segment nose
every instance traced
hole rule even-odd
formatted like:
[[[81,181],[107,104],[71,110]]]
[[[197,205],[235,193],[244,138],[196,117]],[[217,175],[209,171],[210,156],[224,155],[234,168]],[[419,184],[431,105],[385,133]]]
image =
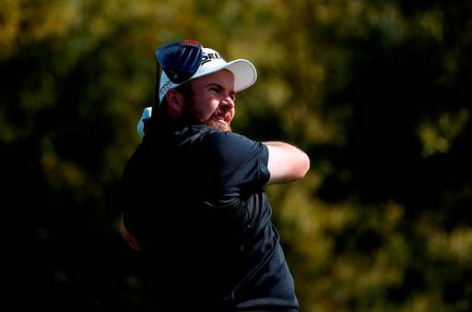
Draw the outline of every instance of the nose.
[[[231,95],[227,95],[221,102],[220,105],[224,111],[227,111],[233,109],[235,105],[233,97]]]

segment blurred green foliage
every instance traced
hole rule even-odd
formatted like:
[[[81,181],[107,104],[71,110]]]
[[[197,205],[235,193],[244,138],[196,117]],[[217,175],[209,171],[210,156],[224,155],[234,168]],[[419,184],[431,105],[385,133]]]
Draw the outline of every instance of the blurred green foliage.
[[[135,126],[143,108],[152,103],[155,74],[154,48],[171,41],[192,37],[221,52],[227,59],[247,58],[256,64],[259,78],[255,86],[239,94],[234,130],[260,140],[279,139],[295,143],[308,152],[313,165],[307,177],[298,183],[268,187],[275,216],[295,278],[303,312],[342,311],[466,312],[472,310],[472,174],[471,165],[472,1],[311,1],[307,0],[173,1],[0,0],[0,149],[4,182],[2,205],[14,264],[21,258],[29,264],[12,271],[14,288],[19,296],[17,306],[32,302],[50,311],[147,311],[138,256],[127,249],[117,232],[119,214],[114,208],[114,194],[125,162],[139,141]]]

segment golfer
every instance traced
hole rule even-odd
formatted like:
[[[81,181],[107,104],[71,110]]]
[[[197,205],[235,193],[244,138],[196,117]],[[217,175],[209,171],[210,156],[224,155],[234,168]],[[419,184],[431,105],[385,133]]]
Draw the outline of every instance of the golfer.
[[[293,182],[303,178],[309,169],[310,161],[306,153],[291,144],[278,141],[259,142],[232,131],[231,126],[236,110],[236,95],[253,85],[257,78],[256,68],[249,60],[239,59],[227,62],[218,51],[204,47],[196,40],[183,40],[165,45],[157,50],[158,73],[155,104],[145,110],[137,128],[144,137],[125,165],[120,192],[123,216],[122,234],[132,248],[139,251],[145,261],[146,291],[156,311],[300,311],[292,275],[286,261],[278,233],[271,219],[273,210],[264,189],[271,184]]]

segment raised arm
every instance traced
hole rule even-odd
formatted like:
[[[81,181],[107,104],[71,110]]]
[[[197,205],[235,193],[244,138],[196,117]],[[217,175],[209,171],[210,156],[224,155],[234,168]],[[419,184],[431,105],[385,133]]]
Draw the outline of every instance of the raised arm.
[[[290,182],[298,180],[304,177],[310,167],[310,160],[307,154],[293,145],[284,142],[276,141],[270,141],[268,142],[262,142],[267,146],[269,151],[268,166],[270,177],[268,184],[273,184]]]

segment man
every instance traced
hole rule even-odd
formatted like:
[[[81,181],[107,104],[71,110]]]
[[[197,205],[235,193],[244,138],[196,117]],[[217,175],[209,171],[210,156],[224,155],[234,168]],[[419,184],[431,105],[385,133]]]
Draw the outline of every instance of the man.
[[[143,124],[137,126],[144,134],[142,142],[130,158],[124,170],[122,188],[123,219],[122,234],[133,249],[140,250],[145,260],[149,294],[158,311],[298,311],[299,307],[292,276],[286,262],[277,231],[271,221],[272,209],[263,188],[270,184],[295,181],[305,176],[310,164],[308,156],[295,146],[279,141],[258,142],[231,131],[231,123],[234,117],[236,93],[253,85],[258,77],[253,63],[243,59],[226,62],[217,51],[202,47],[197,41],[185,40],[159,48],[156,53],[162,71],[156,95],[158,99],[152,110],[145,109]],[[194,62],[198,60],[192,69],[188,62]]]

